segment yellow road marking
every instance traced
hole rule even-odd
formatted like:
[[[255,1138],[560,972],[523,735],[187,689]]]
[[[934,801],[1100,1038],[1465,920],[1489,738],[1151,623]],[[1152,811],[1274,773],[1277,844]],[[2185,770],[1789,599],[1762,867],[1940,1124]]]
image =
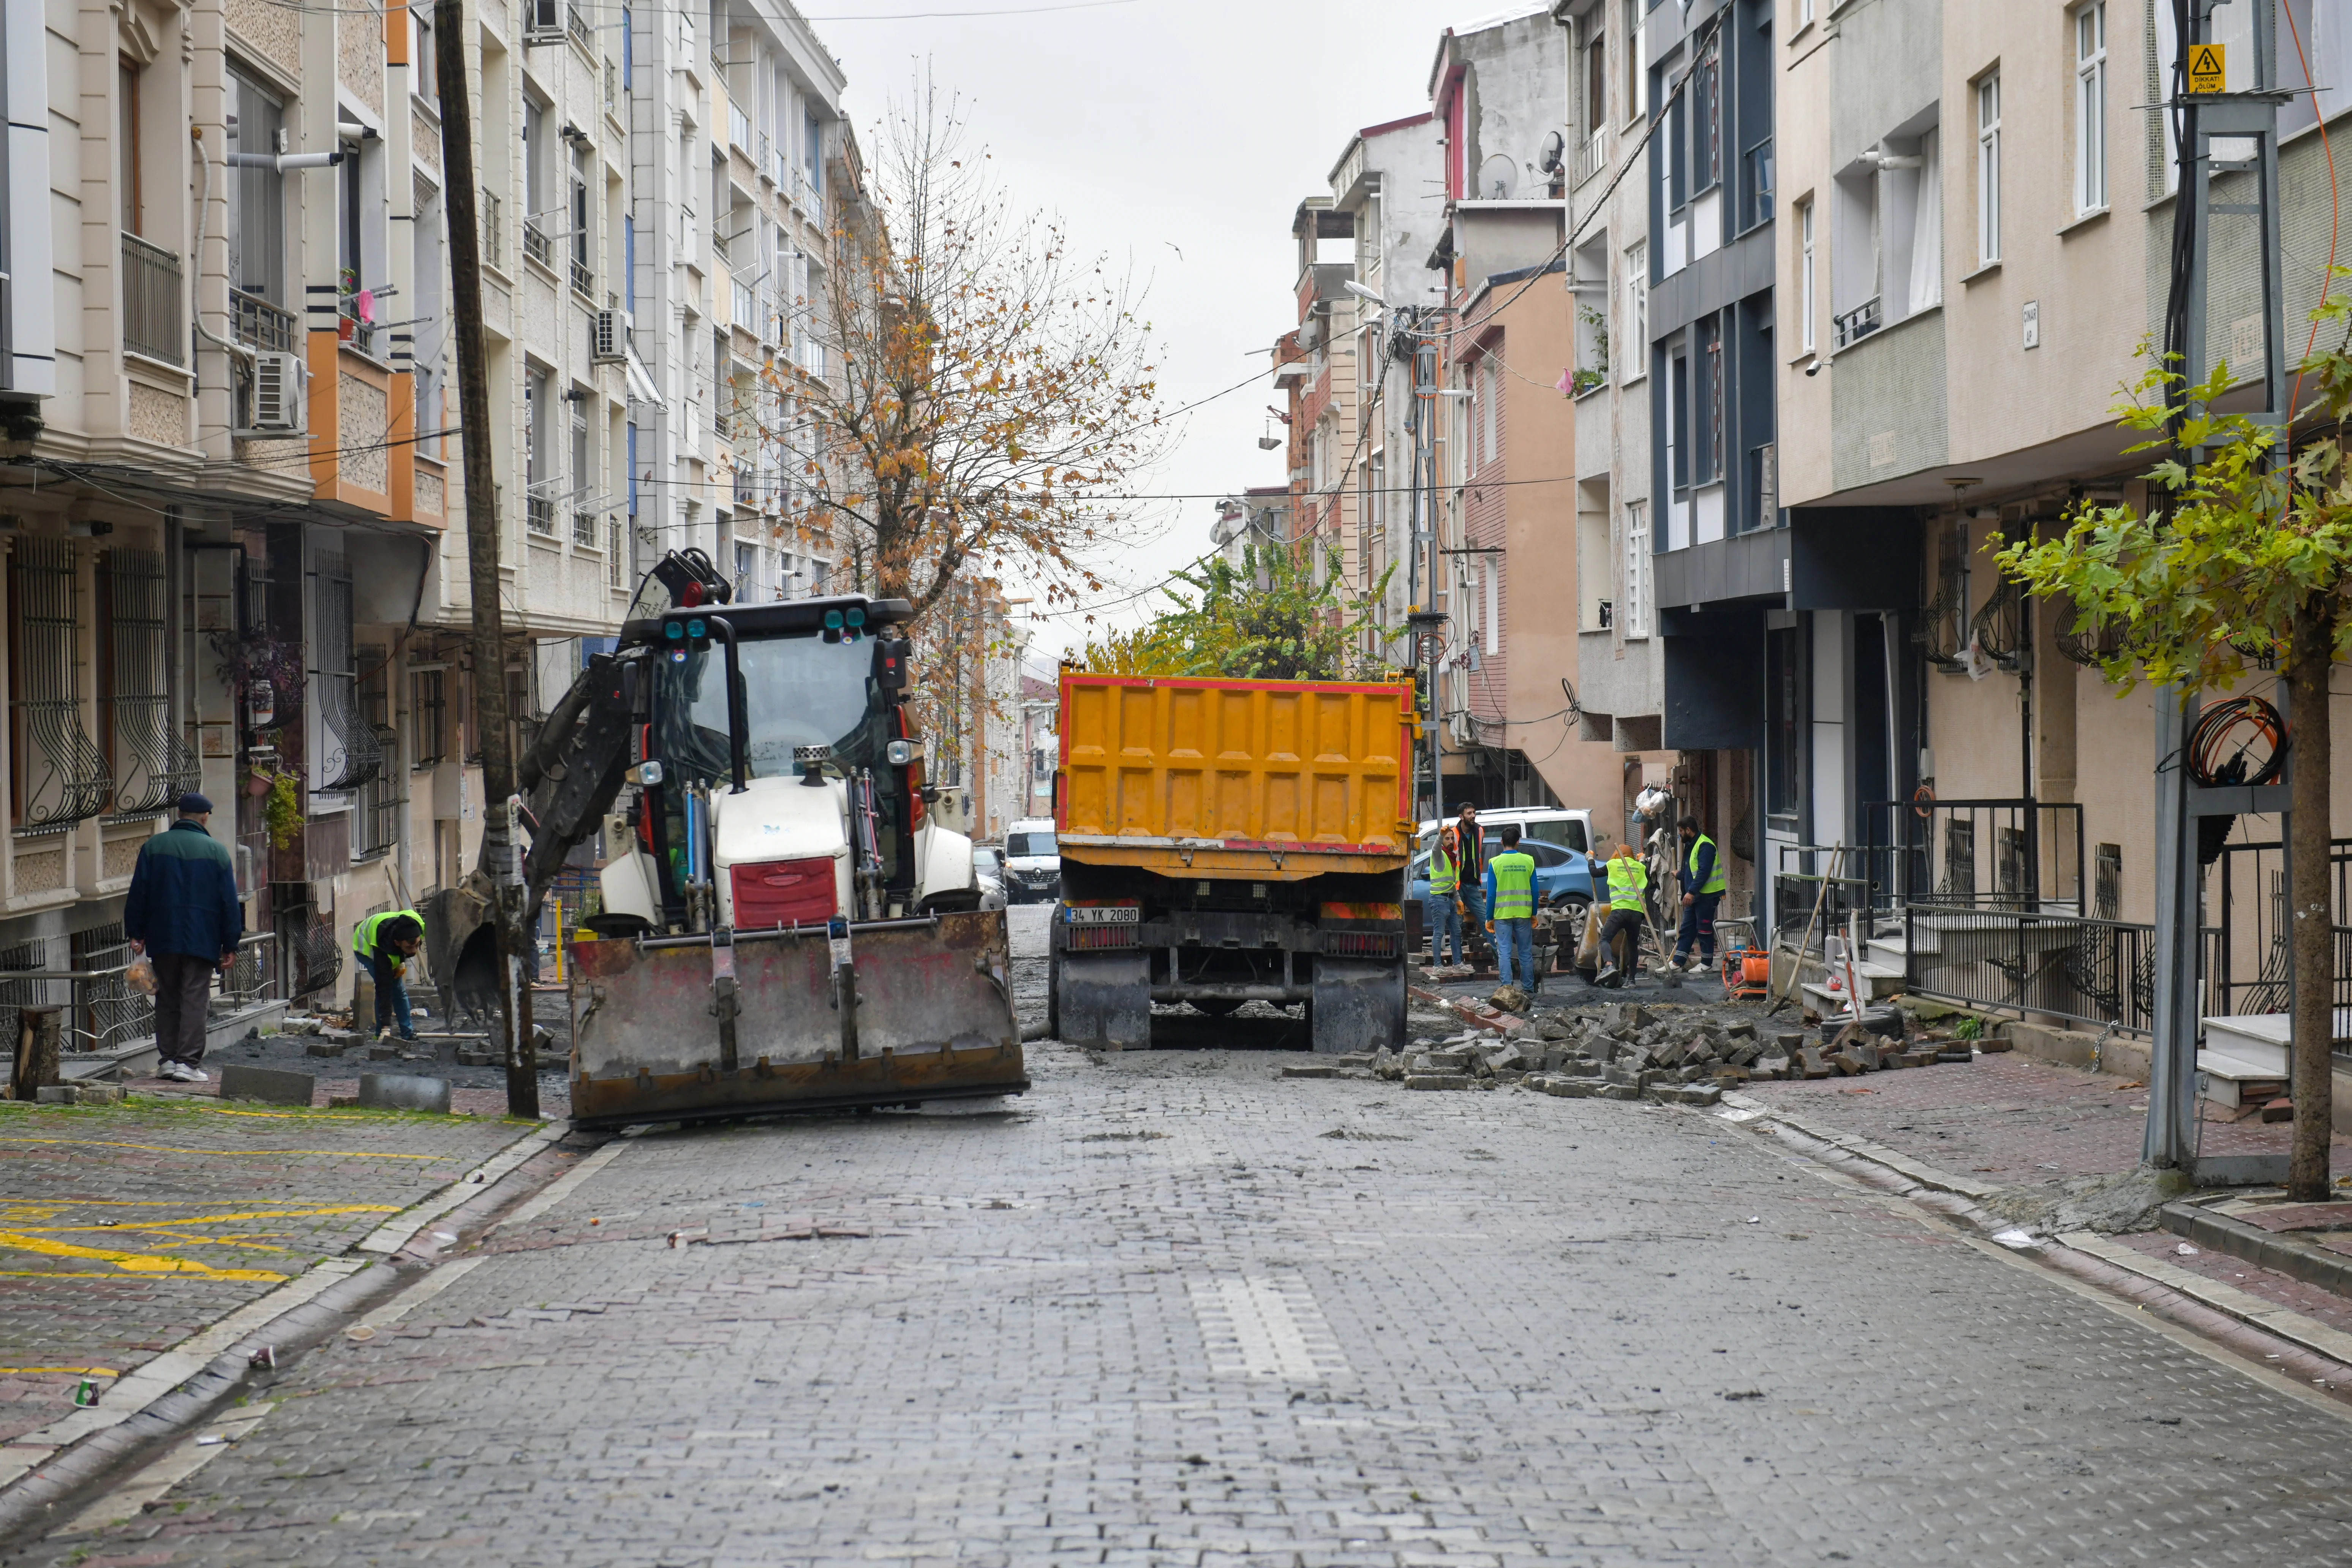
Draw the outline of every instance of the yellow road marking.
[[[349,1205],[191,1215],[181,1219],[159,1219],[142,1222],[122,1228],[152,1229],[171,1226],[226,1223],[283,1217],[304,1217],[331,1215],[399,1212],[399,1205],[365,1204]],[[69,1225],[46,1228],[63,1230],[112,1228],[108,1226],[87,1225]]]
[[[421,1154],[341,1150],[276,1149],[211,1149],[153,1145],[110,1141],[40,1138],[0,1138],[0,1145],[18,1143],[121,1148],[150,1152],[238,1157],[259,1154],[288,1154],[394,1159],[457,1163],[457,1157],[438,1154]]]
[[[100,1367],[0,1367],[0,1375],[23,1375],[62,1374],[117,1377],[121,1374],[116,1371]]]
[[[26,1251],[38,1255],[112,1263],[122,1271],[131,1273],[176,1273],[198,1275],[207,1278],[257,1280],[283,1280],[288,1275],[266,1270],[217,1268],[191,1260],[166,1258],[141,1253],[81,1247],[15,1233],[0,1232],[0,1247]]]

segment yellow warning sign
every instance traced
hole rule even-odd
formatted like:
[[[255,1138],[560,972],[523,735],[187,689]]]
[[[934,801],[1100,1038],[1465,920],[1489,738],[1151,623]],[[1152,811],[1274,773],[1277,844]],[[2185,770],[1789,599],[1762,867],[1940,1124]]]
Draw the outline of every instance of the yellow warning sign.
[[[2220,93],[2225,90],[2226,61],[2226,45],[2209,43],[2191,46],[2188,61],[2188,91],[2192,94]]]

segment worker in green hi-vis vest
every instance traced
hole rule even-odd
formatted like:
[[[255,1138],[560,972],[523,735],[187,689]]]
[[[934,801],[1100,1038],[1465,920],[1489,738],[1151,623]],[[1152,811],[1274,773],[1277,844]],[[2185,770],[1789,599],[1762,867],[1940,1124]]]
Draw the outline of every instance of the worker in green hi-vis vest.
[[[1488,907],[1495,923],[1495,942],[1501,985],[1508,986],[1516,983],[1530,993],[1538,987],[1534,970],[1533,924],[1536,862],[1518,847],[1522,832],[1517,824],[1506,824],[1501,830],[1502,851],[1488,860],[1485,878]]]
[[[1717,845],[1703,832],[1697,817],[1686,815],[1680,818],[1678,825],[1683,851],[1680,873],[1682,916],[1672,962],[1696,973],[1713,968],[1716,949],[1715,917],[1728,879]],[[1695,944],[1698,956],[1692,956]]]
[[[1447,963],[1444,955],[1446,936],[1450,932],[1454,963],[1467,963],[1460,909],[1457,901],[1460,870],[1452,835],[1441,831],[1435,837],[1431,855],[1424,912],[1431,945],[1431,962],[1433,967]]]
[[[384,1036],[396,1016],[401,1039],[415,1040],[411,1005],[404,984],[405,963],[419,952],[425,930],[422,917],[413,910],[394,910],[373,914],[358,923],[353,931],[353,955],[373,978],[376,1015],[373,1026],[379,1038]],[[354,1028],[366,1026],[361,1019],[353,1018]]]
[[[1622,933],[1628,935],[1633,958],[1626,967],[1636,968],[1642,931],[1648,917],[1644,905],[1648,882],[1647,870],[1631,843],[1621,843],[1605,865],[1610,912],[1599,934],[1601,965],[1594,983],[1603,984],[1616,977],[1619,970],[1613,959],[1615,939]]]

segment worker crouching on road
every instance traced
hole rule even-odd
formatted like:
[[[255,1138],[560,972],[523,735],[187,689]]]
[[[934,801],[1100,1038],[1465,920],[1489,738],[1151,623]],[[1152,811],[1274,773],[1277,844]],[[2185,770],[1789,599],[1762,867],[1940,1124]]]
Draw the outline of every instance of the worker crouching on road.
[[[1538,986],[1534,969],[1533,923],[1535,860],[1518,848],[1522,832],[1515,823],[1501,828],[1502,851],[1487,861],[1485,881],[1487,907],[1492,912],[1501,985],[1517,984],[1531,994]]]
[[[1715,917],[1728,879],[1717,845],[1702,832],[1696,816],[1684,816],[1678,825],[1683,852],[1678,873],[1682,894],[1682,916],[1672,962],[1696,973],[1712,969],[1716,952]],[[1694,944],[1698,956],[1692,958]]]
[[[424,931],[423,919],[414,910],[402,910],[371,915],[353,930],[353,953],[374,978],[375,1013],[374,1027],[379,1038],[388,1034],[391,1023],[396,1017],[401,1040],[415,1040],[411,1005],[404,983],[405,963],[420,952]]]
[[[1620,843],[1606,864],[1610,912],[1599,936],[1601,966],[1595,983],[1606,983],[1619,973],[1614,956],[1614,941],[1621,931],[1629,934],[1633,960],[1638,960],[1641,933],[1647,918],[1643,908],[1649,874],[1632,843]]]

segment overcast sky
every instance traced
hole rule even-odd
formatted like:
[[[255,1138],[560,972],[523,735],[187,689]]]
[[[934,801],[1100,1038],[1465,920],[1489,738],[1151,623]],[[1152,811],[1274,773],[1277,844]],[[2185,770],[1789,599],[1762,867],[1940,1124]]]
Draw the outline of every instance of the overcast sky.
[[[1328,174],[1356,129],[1427,110],[1427,73],[1443,30],[1535,8],[1487,0],[1127,0],[1083,8],[990,16],[970,14],[1055,0],[798,0],[849,77],[846,111],[869,146],[883,105],[904,96],[926,60],[939,86],[966,95],[972,129],[1019,205],[1061,214],[1079,252],[1106,252],[1149,287],[1146,312],[1160,346],[1164,403],[1173,408],[1270,368],[1269,345],[1296,322],[1291,218],[1301,198],[1328,194]],[[1283,454],[1257,448],[1275,395],[1268,378],[1187,415],[1173,454],[1138,487],[1156,495],[1202,497],[1284,480]],[[1122,598],[1206,551],[1213,500],[1190,498],[1149,504],[1150,545],[1108,564],[1122,584],[1106,596]],[[1035,628],[1041,654],[1084,642],[1083,620],[1066,616]],[[1105,611],[1132,620],[1142,604]]]

